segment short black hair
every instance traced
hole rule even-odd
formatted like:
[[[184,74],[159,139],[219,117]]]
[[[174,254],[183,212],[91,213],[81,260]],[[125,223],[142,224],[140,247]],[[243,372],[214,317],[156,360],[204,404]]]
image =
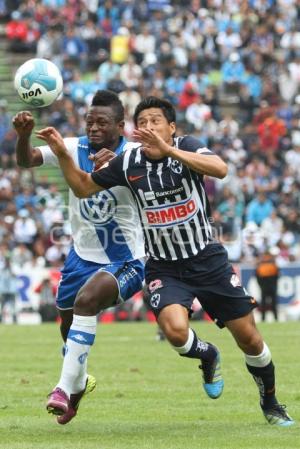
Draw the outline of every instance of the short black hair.
[[[168,122],[169,123],[174,122],[175,124],[176,120],[176,114],[174,106],[168,101],[154,96],[149,96],[142,100],[137,106],[135,110],[133,118],[135,126],[137,125],[137,120],[140,113],[144,110],[151,108],[156,108],[161,109],[164,115]]]
[[[124,108],[122,103],[118,96],[115,92],[108,90],[98,90],[93,97],[92,101],[91,106],[106,106],[110,107],[114,110],[116,122],[119,122],[124,120]]]

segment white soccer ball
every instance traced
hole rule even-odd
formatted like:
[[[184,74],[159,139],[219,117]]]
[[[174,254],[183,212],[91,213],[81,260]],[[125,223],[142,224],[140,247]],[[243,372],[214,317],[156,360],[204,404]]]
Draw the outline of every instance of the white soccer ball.
[[[35,58],[27,61],[18,68],[15,75],[14,86],[18,94],[22,101],[34,107],[44,107],[53,103],[61,93],[63,88],[63,82],[61,73],[57,66],[49,60],[43,59]]]

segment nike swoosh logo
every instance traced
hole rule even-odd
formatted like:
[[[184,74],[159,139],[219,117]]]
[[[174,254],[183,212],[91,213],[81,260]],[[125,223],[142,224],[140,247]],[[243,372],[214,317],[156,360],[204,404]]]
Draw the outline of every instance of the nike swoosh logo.
[[[137,176],[128,176],[128,180],[131,181],[136,181],[144,176],[145,175],[139,175]]]

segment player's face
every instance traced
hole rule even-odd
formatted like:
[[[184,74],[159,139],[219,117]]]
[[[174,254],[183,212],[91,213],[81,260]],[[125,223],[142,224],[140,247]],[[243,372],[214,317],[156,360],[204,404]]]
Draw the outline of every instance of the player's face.
[[[86,118],[86,130],[89,141],[91,143],[92,147],[98,150],[102,148],[113,150],[117,147],[119,143],[119,139],[120,135],[123,135],[124,125],[124,121],[116,122],[114,110],[108,106],[93,106],[89,108]]]
[[[174,121],[169,124],[161,109],[157,108],[151,108],[143,110],[138,116],[137,121],[137,129],[149,129],[154,132],[158,134],[166,143],[172,144],[173,140],[173,135],[176,129]]]

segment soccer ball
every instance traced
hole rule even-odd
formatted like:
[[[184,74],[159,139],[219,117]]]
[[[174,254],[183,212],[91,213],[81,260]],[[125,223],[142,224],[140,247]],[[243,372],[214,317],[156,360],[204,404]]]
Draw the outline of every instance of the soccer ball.
[[[18,94],[22,101],[34,107],[44,107],[53,103],[58,97],[61,94],[63,86],[63,80],[59,69],[55,64],[48,60],[35,58],[27,61],[17,69],[14,81],[14,86]]]

